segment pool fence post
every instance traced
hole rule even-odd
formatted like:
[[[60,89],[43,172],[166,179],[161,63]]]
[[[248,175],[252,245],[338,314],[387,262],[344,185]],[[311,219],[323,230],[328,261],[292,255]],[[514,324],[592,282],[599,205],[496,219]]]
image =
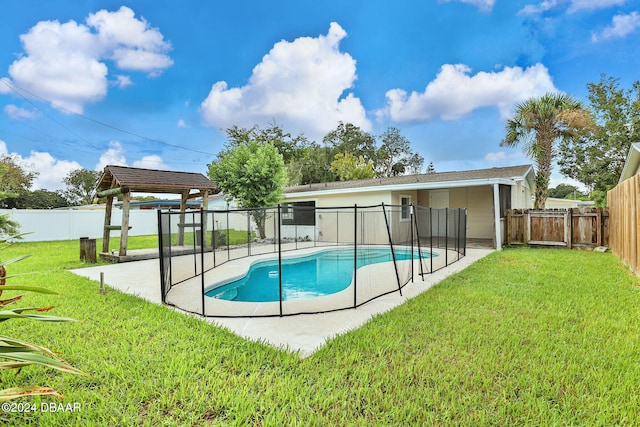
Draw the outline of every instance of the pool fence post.
[[[200,209],[200,222],[201,226],[200,239],[201,240],[200,244],[201,266],[201,293],[202,311],[202,315],[205,316],[205,276],[204,271],[205,273],[204,260],[204,250],[206,239],[206,231],[203,226],[205,225],[204,218],[204,210]]]
[[[445,266],[448,266],[448,243],[449,235],[448,216],[448,212],[449,214],[448,208],[445,208]]]
[[[212,247],[213,263],[213,267],[216,267],[216,255],[215,257],[217,242],[217,235],[215,216],[215,211],[211,210],[212,220]]]
[[[423,260],[422,258],[421,247],[419,231],[418,222],[418,216],[416,213],[413,218],[415,229],[415,233],[419,258],[420,274],[423,282],[424,280]],[[432,254],[429,255],[432,256]],[[412,237],[413,239],[413,234]]]
[[[402,289],[396,259],[392,239],[391,231],[389,227],[389,222],[386,213],[385,205],[383,201],[382,206],[383,213],[385,220],[386,227],[390,245],[393,262],[400,296],[402,296]]]
[[[281,246],[281,235],[280,237],[281,229],[281,206],[282,205],[278,204],[277,211],[277,228],[278,250],[278,269],[279,291],[279,314],[281,318],[283,314],[282,300],[283,302],[282,275],[282,269]]]
[[[433,271],[433,222],[432,213],[432,209],[430,206],[429,211],[430,241],[430,251],[431,255],[430,260],[430,272],[432,275]]]
[[[411,264],[411,282],[415,281],[414,280],[414,258],[413,254],[414,252],[413,237],[414,231],[413,227],[414,215],[414,205],[413,202],[410,206],[410,238],[411,246],[410,244],[411,250],[410,256]]]
[[[227,251],[228,255],[227,257],[227,261],[230,261],[230,244],[229,225],[229,210],[227,206],[226,217],[226,237]]]
[[[157,212],[158,224],[158,233],[159,255],[160,276],[161,294],[161,299],[163,303],[166,303],[165,294],[165,280],[164,267],[165,263],[163,246],[164,247],[163,233],[162,220],[162,212],[159,208]],[[101,272],[101,284],[103,276]]]
[[[251,232],[250,217],[250,213],[251,212],[247,211],[247,234],[248,254],[249,258],[251,255]]]
[[[353,307],[356,308],[357,306],[357,215],[358,213],[357,204],[354,204],[354,272],[353,276],[354,290],[354,303]]]

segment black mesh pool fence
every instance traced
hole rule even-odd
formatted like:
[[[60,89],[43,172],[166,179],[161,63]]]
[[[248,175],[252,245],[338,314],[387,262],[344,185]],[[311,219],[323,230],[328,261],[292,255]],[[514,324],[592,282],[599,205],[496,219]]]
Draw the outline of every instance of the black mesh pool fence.
[[[411,281],[424,280],[424,276],[447,266],[465,256],[467,211],[463,208],[428,208],[412,205],[381,205],[371,206],[316,207],[312,206],[280,206],[258,209],[206,210],[188,212],[158,211],[158,226],[162,302],[186,311],[210,317],[241,317],[282,316],[326,312],[355,308],[381,296],[402,290]]]

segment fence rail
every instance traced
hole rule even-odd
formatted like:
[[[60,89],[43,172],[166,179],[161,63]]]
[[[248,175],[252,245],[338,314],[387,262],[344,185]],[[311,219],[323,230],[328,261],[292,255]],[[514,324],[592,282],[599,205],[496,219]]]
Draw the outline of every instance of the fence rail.
[[[571,208],[569,209],[544,209],[540,210],[532,209],[523,210],[513,209],[507,210],[505,237],[503,243],[507,245],[530,245],[553,246],[572,248],[590,248],[607,245],[609,240],[609,213],[606,209],[598,208]]]
[[[608,203],[611,219],[610,241],[612,252],[615,254],[636,273],[640,277],[640,227],[638,223],[640,220],[640,175],[636,175],[619,184],[613,189],[608,192]]]
[[[158,211],[158,226],[162,299],[164,303],[199,315],[217,317],[258,317],[316,313],[355,308],[383,295],[401,291],[407,283],[459,260],[466,252],[466,209],[435,209],[409,205],[383,205],[373,206],[354,206],[326,208],[302,206],[279,206],[265,209],[200,211],[188,213]],[[245,282],[251,280],[254,287],[251,292]]]

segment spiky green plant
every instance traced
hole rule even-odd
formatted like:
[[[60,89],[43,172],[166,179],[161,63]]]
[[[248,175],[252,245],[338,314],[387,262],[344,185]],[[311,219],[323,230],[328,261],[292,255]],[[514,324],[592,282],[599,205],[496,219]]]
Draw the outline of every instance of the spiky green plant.
[[[40,365],[66,372],[83,375],[87,374],[70,365],[59,357],[49,349],[17,339],[0,334],[0,369],[15,369],[19,370],[30,365]],[[0,323],[12,319],[26,319],[49,322],[65,322],[74,321],[74,319],[38,314],[50,310],[54,307],[22,307],[8,308],[15,306],[26,294],[20,294],[9,298],[0,300]],[[29,256],[22,256],[5,261],[0,261],[0,298],[4,291],[23,291],[50,294],[58,294],[46,288],[34,286],[12,285],[7,284],[8,280],[21,275],[8,276],[6,266],[21,261]],[[44,386],[24,386],[0,390],[0,402],[30,395],[49,395],[64,398],[57,391],[52,388]],[[4,249],[11,244],[6,240],[0,240],[0,250]]]

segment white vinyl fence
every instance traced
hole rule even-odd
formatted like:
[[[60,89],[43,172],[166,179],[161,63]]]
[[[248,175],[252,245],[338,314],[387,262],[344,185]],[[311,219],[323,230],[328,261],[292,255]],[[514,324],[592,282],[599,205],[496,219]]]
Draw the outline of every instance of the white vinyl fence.
[[[105,210],[34,210],[0,209],[0,214],[8,214],[10,219],[19,223],[21,232],[30,234],[23,236],[23,241],[39,241],[72,240],[79,239],[80,237],[101,238],[103,233]],[[157,235],[157,210],[131,210],[129,223],[132,228],[129,232],[129,236],[149,235]],[[121,225],[122,210],[114,209],[112,214],[111,225]],[[119,237],[120,231],[111,231],[111,237]]]

